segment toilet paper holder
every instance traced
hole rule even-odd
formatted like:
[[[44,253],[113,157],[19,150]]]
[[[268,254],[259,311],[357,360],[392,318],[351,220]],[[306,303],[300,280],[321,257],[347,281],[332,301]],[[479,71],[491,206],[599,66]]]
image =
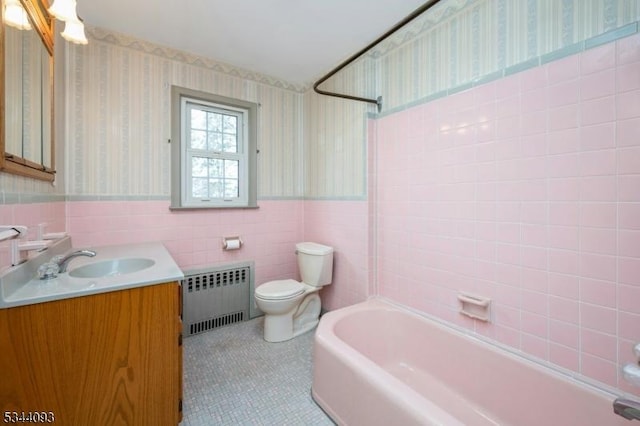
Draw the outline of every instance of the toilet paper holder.
[[[243,243],[242,239],[238,236],[234,236],[230,237],[224,237],[222,243],[223,250],[227,251],[240,249],[242,247]]]

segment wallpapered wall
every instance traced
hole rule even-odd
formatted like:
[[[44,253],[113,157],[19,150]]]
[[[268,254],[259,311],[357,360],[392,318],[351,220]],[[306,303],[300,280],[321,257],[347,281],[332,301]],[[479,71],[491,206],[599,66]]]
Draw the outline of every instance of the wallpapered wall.
[[[586,39],[595,44],[610,41],[632,29],[624,26],[639,20],[640,7],[635,0],[520,0],[446,0],[435,6],[322,85],[322,89],[375,99],[382,96],[382,113],[401,109],[416,103],[439,98],[584,50]],[[325,97],[308,90],[304,95],[305,193],[306,198],[362,198],[366,196],[366,133],[361,118],[364,113],[377,113],[376,107],[368,104]]]
[[[66,157],[67,195],[114,196],[168,196],[170,192],[170,151],[168,141],[170,137],[170,87],[175,85],[259,103],[259,153],[258,192],[260,197],[302,197],[302,96],[291,86],[275,81],[264,82],[247,72],[228,70],[218,63],[122,36],[95,30],[92,34],[92,42],[80,48],[69,49],[67,57],[67,83],[66,104],[67,122]]]
[[[380,45],[371,53],[377,60],[379,78],[377,82],[378,94],[383,96],[386,110],[404,106],[413,101],[422,100],[430,96],[441,97],[451,92],[467,89],[473,84],[505,76],[572,53],[577,53],[585,47],[585,41],[637,21],[640,14],[640,5],[635,0],[454,0],[439,3],[428,12],[405,27],[392,38]],[[591,41],[596,43],[608,40],[606,35]]]
[[[304,95],[304,149],[305,161],[304,165],[305,197],[309,199],[366,199],[367,191],[367,140],[365,119],[367,112],[377,112],[376,106],[368,104],[319,95],[312,91],[307,91]],[[346,68],[319,87],[323,90],[351,95],[375,98],[376,66],[372,57],[365,56]]]
[[[91,29],[92,44],[61,49],[63,41],[57,43],[64,56],[57,61],[63,63],[66,91],[59,97],[67,118],[57,126],[65,131],[56,139],[67,148],[60,173],[68,178],[65,189],[18,177],[0,174],[0,185],[4,203],[14,201],[13,195],[21,193],[49,194],[54,193],[76,196],[168,196],[169,87],[172,83],[261,103],[259,193],[260,197],[363,198],[366,194],[366,135],[362,121],[362,112],[375,112],[375,107],[318,96],[307,89],[244,70],[238,70],[220,63],[97,29]],[[374,98],[382,94],[384,111],[389,111],[432,96],[439,97],[534,65],[584,48],[584,41],[638,20],[639,4],[632,0],[530,0],[524,1],[446,0],[413,22],[329,82],[323,87]]]

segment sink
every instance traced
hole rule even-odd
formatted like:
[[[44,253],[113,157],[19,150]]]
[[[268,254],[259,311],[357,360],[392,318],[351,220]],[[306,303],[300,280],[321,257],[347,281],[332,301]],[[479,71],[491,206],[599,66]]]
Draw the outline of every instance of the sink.
[[[0,309],[31,305],[38,303],[60,300],[171,282],[182,280],[184,275],[162,243],[152,242],[91,247],[89,248],[98,253],[96,257],[80,257],[71,261],[66,273],[59,273],[57,277],[46,280],[39,279],[37,275],[38,268],[58,256],[63,256],[87,247],[72,247],[70,236],[66,236],[50,245],[47,250],[35,253],[25,262],[17,266],[0,270]]]
[[[122,258],[118,259],[111,259],[87,264],[74,268],[69,272],[69,276],[77,278],[97,278],[127,274],[140,271],[149,268],[155,264],[154,260],[147,258]]]

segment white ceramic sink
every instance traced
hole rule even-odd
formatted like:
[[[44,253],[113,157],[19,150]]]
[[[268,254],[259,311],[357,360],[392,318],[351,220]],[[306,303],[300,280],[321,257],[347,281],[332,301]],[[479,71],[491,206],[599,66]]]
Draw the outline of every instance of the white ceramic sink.
[[[151,267],[155,264],[154,260],[147,258],[119,258],[90,263],[74,268],[69,272],[69,276],[77,278],[95,278],[108,277],[122,275],[140,271]]]
[[[59,273],[57,277],[43,280],[38,278],[38,268],[56,256],[65,256],[80,249],[72,246],[70,237],[66,237],[51,245],[48,249],[34,254],[26,263],[0,271],[0,309],[108,292],[182,280],[184,275],[162,243],[156,242],[93,247],[82,247],[97,252],[95,257],[81,256],[72,260],[66,273]]]

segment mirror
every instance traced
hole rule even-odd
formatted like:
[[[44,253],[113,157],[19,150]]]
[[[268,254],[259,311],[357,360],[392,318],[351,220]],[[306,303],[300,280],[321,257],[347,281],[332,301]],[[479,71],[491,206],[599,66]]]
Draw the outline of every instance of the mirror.
[[[0,89],[0,151],[4,154],[0,159],[0,170],[5,172],[53,182],[55,176],[53,128],[53,21],[47,13],[48,0],[19,0],[29,17],[32,30],[21,30],[4,24],[5,7],[1,8],[3,16],[0,43],[3,50],[0,56]]]

